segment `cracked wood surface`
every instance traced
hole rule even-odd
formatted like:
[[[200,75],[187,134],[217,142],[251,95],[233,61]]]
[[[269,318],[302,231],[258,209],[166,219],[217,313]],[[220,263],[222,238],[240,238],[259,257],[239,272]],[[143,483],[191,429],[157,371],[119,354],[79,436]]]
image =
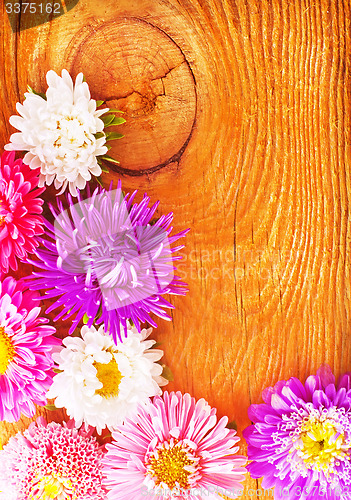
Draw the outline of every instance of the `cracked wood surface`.
[[[125,111],[124,138],[115,145],[113,153],[122,163],[103,178],[104,185],[121,178],[123,189],[146,191],[153,201],[160,200],[159,214],[174,211],[174,231],[190,227],[178,272],[190,285],[188,297],[171,298],[175,308],[171,324],[159,320],[154,336],[161,344],[175,380],[168,388],[186,391],[218,408],[218,415],[237,421],[239,434],[248,423],[247,408],[251,402],[259,403],[262,389],[292,375],[303,379],[327,361],[338,374],[351,368],[350,333],[350,103],[350,0],[323,0],[121,0],[80,0],[76,7],[51,22],[13,34],[3,6],[1,66],[1,146],[13,131],[7,121],[29,85],[40,91],[46,91],[45,74],[50,69],[66,68],[73,74],[84,71],[93,96]],[[1,424],[2,441],[29,423],[27,418],[16,424]],[[258,482],[247,479],[243,498],[260,498],[248,490],[257,488]],[[38,410],[49,419],[61,420],[64,412],[51,413]],[[31,21],[24,15],[15,19],[17,26],[29,26]],[[66,336],[69,322],[56,324],[60,336]],[[44,195],[47,202],[56,196],[50,188]],[[21,273],[28,274],[31,268],[22,266]]]

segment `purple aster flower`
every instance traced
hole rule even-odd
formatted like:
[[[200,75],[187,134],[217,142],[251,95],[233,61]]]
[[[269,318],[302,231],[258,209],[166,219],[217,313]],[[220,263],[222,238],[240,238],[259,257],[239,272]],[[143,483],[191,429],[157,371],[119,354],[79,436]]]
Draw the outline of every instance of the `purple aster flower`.
[[[337,384],[329,366],[322,366],[315,376],[308,377],[304,385],[295,377],[277,383],[274,388],[268,388],[263,393],[264,404],[250,405],[249,416],[254,423],[243,432],[248,444],[248,457],[252,462],[247,466],[252,478],[263,478],[262,487],[268,489],[275,487],[274,498],[287,500],[298,499],[312,500],[316,499],[339,500],[350,500],[351,483],[351,373],[343,374]]]
[[[187,230],[171,236],[173,214],[163,215],[155,223],[152,219],[159,203],[148,208],[150,198],[145,195],[140,203],[133,203],[136,191],[131,195],[123,196],[120,181],[116,190],[97,188],[89,198],[84,201],[78,193],[78,203],[73,203],[71,195],[67,196],[69,210],[64,210],[62,203],[58,201],[58,211],[51,207],[55,220],[54,226],[46,220],[47,233],[41,240],[44,247],[35,252],[39,261],[28,261],[40,269],[29,280],[31,289],[46,290],[46,297],[59,297],[47,311],[63,306],[62,311],[56,316],[55,320],[76,315],[69,332],[72,333],[85,314],[88,318],[87,326],[92,326],[94,321],[98,324],[104,323],[105,330],[111,334],[116,343],[118,337],[122,340],[120,329],[122,325],[127,336],[127,320],[131,319],[140,332],[140,322],[147,322],[156,327],[157,323],[148,315],[152,313],[164,319],[171,319],[163,308],[174,308],[162,295],[167,294],[184,295],[187,291],[186,285],[174,273],[174,260],[182,258],[173,254],[184,246],[179,246],[171,248],[171,244],[186,234]]]
[[[54,346],[61,344],[60,340],[54,337],[55,328],[47,325],[48,319],[39,316],[41,310],[38,306],[38,294],[25,289],[22,281],[16,281],[13,277],[8,277],[0,282],[0,420],[11,422],[18,421],[22,413],[31,418],[35,413],[35,404],[43,405],[47,403],[46,393],[52,383],[54,362],[51,355]]]

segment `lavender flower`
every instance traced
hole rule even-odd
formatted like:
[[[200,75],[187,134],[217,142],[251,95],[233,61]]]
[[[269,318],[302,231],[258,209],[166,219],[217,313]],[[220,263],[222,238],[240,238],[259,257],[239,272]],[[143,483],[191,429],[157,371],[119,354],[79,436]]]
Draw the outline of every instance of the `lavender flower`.
[[[46,221],[47,235],[40,240],[44,247],[35,252],[39,261],[28,261],[40,269],[29,278],[29,285],[33,290],[46,290],[46,297],[60,297],[47,309],[47,313],[62,305],[62,311],[56,316],[55,320],[76,315],[70,330],[71,334],[85,314],[88,319],[87,323],[90,328],[94,321],[98,324],[104,323],[105,331],[110,333],[115,341],[122,338],[120,330],[122,325],[127,336],[127,320],[131,319],[140,332],[140,322],[147,322],[156,327],[157,323],[148,315],[152,313],[164,319],[171,319],[163,308],[174,308],[162,295],[167,294],[184,295],[187,290],[186,285],[174,273],[174,261],[182,257],[173,254],[184,246],[179,246],[171,248],[171,244],[186,234],[186,230],[170,237],[173,214],[163,215],[153,225],[152,220],[159,203],[148,208],[150,198],[145,195],[140,203],[132,203],[136,193],[124,196],[119,182],[116,190],[97,188],[89,199],[83,201],[79,193],[77,203],[73,203],[71,195],[67,195],[69,210],[64,210],[62,203],[58,201],[58,211],[51,206],[51,210],[55,217],[54,225]]]
[[[346,500],[350,498],[351,480],[351,373],[344,374],[337,384],[329,366],[323,366],[317,371],[317,375],[308,377],[304,385],[296,378],[278,382],[275,387],[266,389],[263,394],[264,404],[250,405],[249,416],[254,424],[245,429],[244,436],[248,443],[248,458],[252,461],[247,467],[253,479],[263,477],[262,486],[267,489],[275,487],[274,498],[288,500],[299,499],[311,500],[319,498]]]

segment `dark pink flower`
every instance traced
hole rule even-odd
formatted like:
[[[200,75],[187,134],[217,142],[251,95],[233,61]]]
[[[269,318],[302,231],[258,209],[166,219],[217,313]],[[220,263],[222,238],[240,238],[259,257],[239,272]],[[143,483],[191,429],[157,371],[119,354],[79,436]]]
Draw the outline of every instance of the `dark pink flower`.
[[[43,200],[38,197],[46,188],[37,188],[39,180],[38,170],[33,171],[19,159],[15,160],[15,152],[3,153],[0,159],[0,244],[1,248],[0,257],[0,271],[7,273],[9,269],[18,270],[17,259],[24,260],[39,244],[37,236],[44,232],[43,227],[42,210]]]

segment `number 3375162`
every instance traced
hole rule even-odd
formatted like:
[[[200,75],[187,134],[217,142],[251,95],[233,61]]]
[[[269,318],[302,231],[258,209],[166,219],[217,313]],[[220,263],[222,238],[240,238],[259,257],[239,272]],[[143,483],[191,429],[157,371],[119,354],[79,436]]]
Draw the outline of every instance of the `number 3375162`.
[[[31,3],[24,2],[20,3],[5,3],[6,12],[9,14],[13,13],[16,14],[20,13],[43,14],[61,14],[61,3],[48,4],[50,3],[45,4],[41,3]]]

